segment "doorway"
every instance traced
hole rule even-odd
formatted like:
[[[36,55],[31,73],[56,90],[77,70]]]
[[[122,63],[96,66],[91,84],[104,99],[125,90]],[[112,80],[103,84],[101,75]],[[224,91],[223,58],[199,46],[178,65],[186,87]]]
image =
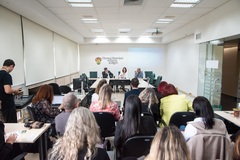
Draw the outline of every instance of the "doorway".
[[[231,109],[237,107],[239,102],[240,102],[240,56],[240,39],[234,39],[236,40],[232,40],[226,41],[224,43],[224,52],[223,56],[222,75],[222,81],[221,100],[221,105],[223,106],[223,110],[233,110]]]
[[[209,99],[212,106],[219,107],[214,110],[231,110],[239,105],[240,101],[240,39],[233,40],[220,40],[203,43],[201,43],[199,49],[200,49],[199,66],[198,89],[198,95],[202,95]]]

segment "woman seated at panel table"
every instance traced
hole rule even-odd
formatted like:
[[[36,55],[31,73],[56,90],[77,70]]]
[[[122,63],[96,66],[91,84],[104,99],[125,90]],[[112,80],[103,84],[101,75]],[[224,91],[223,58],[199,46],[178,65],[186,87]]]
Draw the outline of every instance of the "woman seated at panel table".
[[[117,152],[117,159],[121,159],[123,145],[127,139],[136,135],[146,135],[150,136],[155,134],[157,132],[157,128],[153,118],[150,116],[141,116],[142,110],[142,105],[141,101],[137,95],[130,95],[126,100],[124,115],[123,119],[118,122],[116,126],[115,134],[114,139],[114,144],[116,148]]]
[[[121,73],[119,75],[119,79],[127,79],[128,77],[127,68],[125,67],[123,67]],[[124,84],[121,84],[121,89],[125,92],[126,92]]]
[[[160,108],[160,113],[162,117],[167,126],[169,123],[169,121],[173,113],[178,112],[191,111],[193,110],[191,102],[187,99],[185,95],[178,95],[178,92],[173,84],[168,84],[164,87],[163,94],[162,92],[163,98],[161,99]]]
[[[59,109],[53,108],[52,108],[53,94],[53,89],[51,85],[42,85],[39,90],[35,96],[34,97],[32,101],[32,107],[35,113],[37,120],[45,123],[49,123],[53,122],[56,116],[60,113]]]
[[[93,112],[109,112],[114,115],[116,121],[118,121],[119,120],[121,115],[119,110],[118,105],[116,102],[112,101],[111,97],[113,92],[112,88],[109,84],[105,84],[100,88],[99,95],[99,100],[97,101],[93,101],[90,106],[90,110]]]

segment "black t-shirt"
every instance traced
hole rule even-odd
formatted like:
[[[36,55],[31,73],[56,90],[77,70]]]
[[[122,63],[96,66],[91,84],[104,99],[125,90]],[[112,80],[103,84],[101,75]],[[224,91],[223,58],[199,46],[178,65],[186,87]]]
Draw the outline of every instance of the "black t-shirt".
[[[12,83],[12,78],[10,74],[3,70],[0,70],[0,99],[2,102],[2,110],[3,110],[7,109],[5,108],[11,106],[15,106],[14,102],[14,98],[13,94],[9,94],[5,93],[4,89],[4,85],[10,85],[11,87]]]

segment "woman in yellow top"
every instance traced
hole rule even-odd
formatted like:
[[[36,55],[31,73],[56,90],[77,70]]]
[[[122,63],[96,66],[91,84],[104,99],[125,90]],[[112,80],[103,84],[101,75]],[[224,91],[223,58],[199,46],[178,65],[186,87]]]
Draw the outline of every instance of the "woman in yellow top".
[[[171,84],[167,84],[164,89],[162,94],[163,96],[163,98],[161,100],[160,109],[160,113],[162,117],[162,118],[168,126],[169,122],[169,121],[173,113],[174,114],[176,112],[193,111],[192,104],[186,97],[185,95],[178,95],[178,91],[176,90],[175,86]]]

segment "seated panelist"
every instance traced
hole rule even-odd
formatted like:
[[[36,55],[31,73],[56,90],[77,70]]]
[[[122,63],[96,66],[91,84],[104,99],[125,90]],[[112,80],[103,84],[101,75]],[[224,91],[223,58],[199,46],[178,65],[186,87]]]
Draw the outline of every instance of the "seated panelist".
[[[113,78],[113,73],[110,71],[109,71],[107,67],[105,67],[103,72],[102,73],[102,77],[105,78]]]
[[[136,68],[138,69],[135,71],[135,77],[133,78],[143,78],[143,73],[140,68]]]

